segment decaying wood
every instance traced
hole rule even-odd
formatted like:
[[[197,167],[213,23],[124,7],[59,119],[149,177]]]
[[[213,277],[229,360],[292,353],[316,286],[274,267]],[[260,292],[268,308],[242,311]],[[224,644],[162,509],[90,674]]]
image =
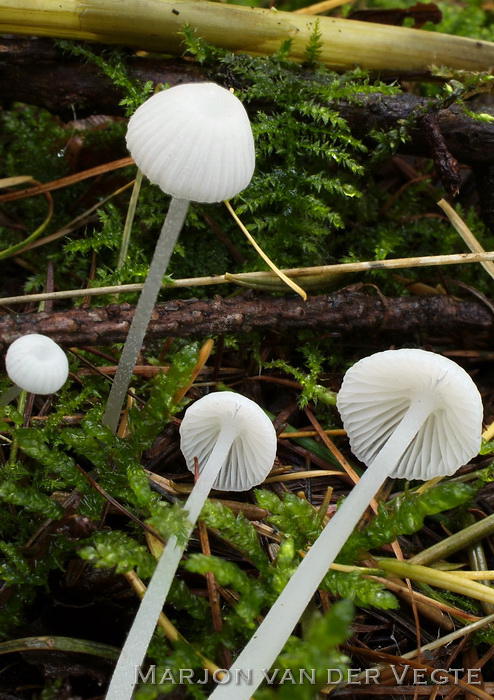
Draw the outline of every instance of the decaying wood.
[[[67,121],[96,114],[123,115],[123,110],[119,103],[123,96],[108,77],[97,67],[57,48],[52,40],[44,39],[13,37],[1,37],[0,42],[0,100],[5,101],[16,101],[43,107]],[[140,82],[152,81],[154,85],[169,83],[173,85],[205,79],[204,73],[196,64],[174,59],[161,60],[149,58],[140,58],[130,55],[128,59],[129,75]]]
[[[418,116],[417,124],[423,128],[424,134],[429,144],[433,159],[437,170],[442,182],[450,196],[455,197],[458,193],[461,185],[459,164],[449,151],[447,147],[436,115],[429,113]]]
[[[50,40],[11,38],[0,39],[0,96],[3,101],[18,101],[43,107],[67,121],[93,114],[123,115],[122,107],[118,104],[123,96],[96,67],[59,51]],[[347,121],[353,134],[364,139],[373,129],[387,131],[397,127],[414,113],[419,117],[431,101],[409,94],[389,95],[359,95],[358,102],[331,104]],[[454,158],[464,164],[491,164],[494,159],[494,125],[476,121],[464,114],[459,106],[454,105],[436,112],[434,117],[445,147]],[[139,80],[174,85],[184,82],[218,78],[193,63],[176,59],[170,60],[129,56],[128,63],[130,75]],[[431,157],[430,135],[417,120],[416,126],[411,128],[408,141],[399,147],[400,152]],[[483,104],[482,111],[488,112],[490,108]]]
[[[227,333],[247,333],[253,331],[275,331],[282,332],[293,329],[316,329],[322,333],[337,333],[343,335],[356,332],[396,334],[396,343],[418,332],[424,337],[436,337],[451,334],[456,338],[463,336],[465,347],[474,333],[486,337],[494,335],[494,313],[480,302],[460,300],[447,296],[434,296],[391,298],[345,290],[334,294],[313,296],[305,302],[295,297],[274,298],[258,296],[248,293],[242,297],[205,300],[178,300],[156,305],[146,339],[170,337],[198,338]],[[106,345],[125,341],[135,307],[124,304],[90,309],[76,309],[54,313],[15,314],[0,317],[0,349],[4,349],[20,335],[34,332],[46,334],[63,346]]]

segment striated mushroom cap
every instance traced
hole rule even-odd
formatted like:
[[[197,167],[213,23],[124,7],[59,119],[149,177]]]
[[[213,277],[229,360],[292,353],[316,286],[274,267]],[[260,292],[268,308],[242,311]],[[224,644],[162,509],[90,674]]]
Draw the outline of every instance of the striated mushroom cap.
[[[480,447],[483,410],[479,391],[467,372],[454,362],[435,353],[417,349],[400,349],[376,353],[359,361],[347,371],[337,399],[337,404],[355,456],[367,465],[371,465],[376,456],[393,433],[413,402],[433,401],[430,414],[390,475],[399,478],[427,480],[439,476],[451,475],[478,454]]]
[[[154,95],[139,107],[129,121],[127,135],[127,146],[137,165],[150,180],[159,185],[164,192],[177,198],[200,202],[218,202],[233,197],[249,185],[255,166],[255,155],[253,138],[250,123],[245,109],[239,99],[226,89],[213,83],[191,83],[179,85]]]
[[[215,445],[222,427],[227,423],[234,424],[236,431],[236,436],[229,451],[226,461],[213,485],[215,489],[229,491],[245,491],[261,483],[271,470],[276,454],[277,440],[276,433],[270,419],[256,403],[241,395],[230,392],[217,392],[203,397],[190,406],[187,410],[180,426],[181,448],[190,471],[194,472],[194,457],[197,457],[200,471],[204,468]]]
[[[6,370],[10,379],[23,390],[33,393],[46,395],[58,391],[64,384],[68,376],[68,362],[65,352],[49,337],[39,334],[29,334],[20,337],[9,346],[6,356]]]

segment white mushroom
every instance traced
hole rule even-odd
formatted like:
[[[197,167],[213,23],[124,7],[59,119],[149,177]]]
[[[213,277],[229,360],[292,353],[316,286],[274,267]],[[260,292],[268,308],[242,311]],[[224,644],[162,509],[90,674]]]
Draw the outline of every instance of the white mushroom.
[[[7,374],[16,386],[9,390],[0,401],[1,404],[6,404],[23,390],[33,393],[45,395],[54,393],[62,387],[68,376],[68,362],[65,352],[49,337],[39,334],[28,334],[18,338],[9,346],[5,360]]]
[[[427,480],[437,476],[450,475],[479,452],[481,439],[482,403],[480,395],[470,376],[456,363],[438,354],[416,349],[400,349],[377,353],[358,362],[347,372],[337,399],[337,405],[350,441],[351,448],[356,457],[375,470],[378,463],[389,469],[388,477]],[[390,454],[391,447],[386,444],[392,435],[397,445],[397,453]],[[403,436],[406,424],[410,426],[409,430],[410,438]],[[383,458],[380,454],[385,445],[387,451]]]
[[[265,677],[261,671],[271,667],[324,576],[371,500],[389,475],[410,479],[424,479],[451,474],[477,454],[481,443],[482,405],[480,394],[468,374],[454,362],[433,353],[420,350],[405,349],[378,353],[357,362],[346,374],[336,402],[352,447],[357,456],[369,466],[367,470],[312,546],[255,633],[230,670],[233,678],[239,669],[252,669],[252,683],[219,685],[210,696],[211,700],[248,700]]]
[[[206,477],[206,470],[215,470],[216,476],[210,488],[226,491],[245,491],[262,482],[272,466],[276,452],[276,435],[271,421],[255,402],[239,394],[228,392],[217,392],[205,396],[193,404],[187,411],[180,427],[181,448],[190,471],[195,472],[195,457],[198,461],[201,479],[209,482],[211,477]],[[227,434],[232,427],[235,435],[228,447],[227,455],[221,456],[214,462],[212,456],[213,449],[219,444],[221,432]]]
[[[126,140],[128,148],[137,165],[151,181],[157,184],[166,193],[178,199],[209,203],[218,202],[232,197],[248,186],[254,170],[255,156],[253,137],[248,116],[240,100],[230,91],[214,83],[199,82],[179,85],[154,95],[138,108],[129,121]]]
[[[249,184],[255,167],[255,155],[253,137],[247,114],[241,102],[229,91],[213,83],[192,83],[177,86],[156,94],[139,107],[129,121],[127,136],[127,144],[133,158],[142,171],[166,193],[173,196],[139,300],[113,383],[102,422],[116,432],[121,408],[170,257],[186,217],[190,201],[205,202],[218,202],[234,196]]]
[[[277,441],[275,430],[270,420],[256,403],[235,393],[222,392],[208,395],[200,399],[189,407],[180,427],[181,447],[189,469],[194,472],[197,457],[200,472],[196,483],[184,506],[189,524],[188,531],[189,537],[211,489],[241,491],[250,489],[263,481],[271,469],[275,458]],[[164,549],[140,606],[118,661],[106,696],[106,700],[129,700],[132,694],[136,675],[135,670],[142,662],[185,546],[178,545],[173,535]]]

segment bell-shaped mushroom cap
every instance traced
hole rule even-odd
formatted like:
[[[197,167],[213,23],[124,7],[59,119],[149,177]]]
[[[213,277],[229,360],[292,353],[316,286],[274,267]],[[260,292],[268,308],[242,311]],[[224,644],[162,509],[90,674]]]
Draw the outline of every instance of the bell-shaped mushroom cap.
[[[399,424],[411,405],[416,402],[431,402],[431,409],[429,415],[391,473],[391,477],[426,480],[438,476],[450,475],[479,453],[483,410],[479,391],[466,371],[454,362],[437,354],[417,349],[400,349],[376,353],[359,361],[347,371],[337,399],[337,404],[355,456],[366,464],[370,465]]]
[[[245,109],[239,99],[226,89],[213,83],[192,83],[179,85],[154,95],[139,107],[129,121],[127,135],[127,146],[137,165],[150,180],[159,185],[164,192],[177,198],[200,202],[218,202],[236,195],[250,183],[255,165],[255,155],[253,138],[250,123]]]
[[[46,395],[58,391],[65,382],[68,376],[68,360],[63,350],[49,337],[39,334],[29,334],[20,337],[9,346],[6,356],[6,368],[8,376],[17,386],[26,391],[33,393]]]
[[[262,482],[270,471],[275,458],[277,442],[276,433],[270,419],[256,403],[241,395],[231,392],[218,392],[204,396],[188,408],[180,426],[181,448],[190,471],[194,472],[194,457],[197,457],[200,471],[204,468],[215,445],[222,427],[229,423],[234,425],[236,434],[226,460],[213,485],[215,489],[229,491],[245,491]]]

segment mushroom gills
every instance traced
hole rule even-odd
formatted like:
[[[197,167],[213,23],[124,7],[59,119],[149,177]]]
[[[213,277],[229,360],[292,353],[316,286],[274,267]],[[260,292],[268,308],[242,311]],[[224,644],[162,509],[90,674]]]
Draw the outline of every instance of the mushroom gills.
[[[331,564],[350,535],[371,500],[388,476],[423,480],[451,474],[477,454],[481,444],[482,402],[477,388],[467,373],[454,362],[433,353],[421,350],[403,349],[377,353],[358,362],[347,372],[338,396],[337,404],[354,453],[368,468],[303,559],[254,635],[230,669],[231,676],[242,669],[251,669],[251,683],[219,685],[210,696],[211,700],[248,700],[263,680],[265,671],[271,667]]]

